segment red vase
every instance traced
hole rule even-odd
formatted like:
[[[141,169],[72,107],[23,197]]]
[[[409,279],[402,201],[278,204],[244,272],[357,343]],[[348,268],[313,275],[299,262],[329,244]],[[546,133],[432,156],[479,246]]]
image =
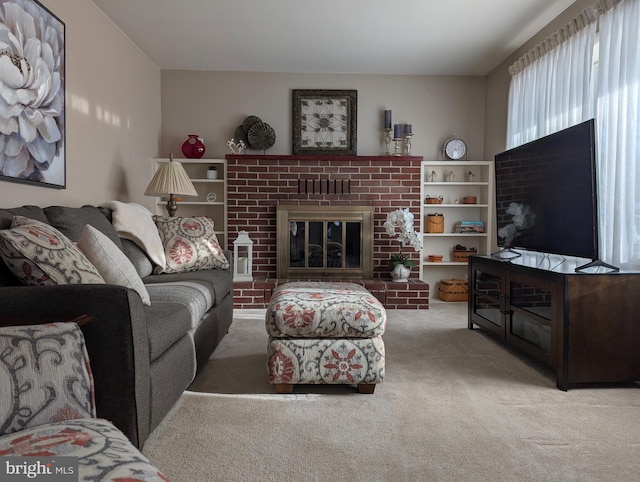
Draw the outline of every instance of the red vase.
[[[183,143],[182,147],[182,151],[186,158],[195,159],[202,158],[205,152],[205,146],[200,139],[198,135],[193,134],[189,134],[187,140]]]

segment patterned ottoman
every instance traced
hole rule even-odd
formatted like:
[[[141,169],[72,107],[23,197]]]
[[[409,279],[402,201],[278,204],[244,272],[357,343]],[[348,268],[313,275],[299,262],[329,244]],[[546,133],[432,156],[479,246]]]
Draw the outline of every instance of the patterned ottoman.
[[[270,383],[275,385],[276,393],[291,393],[295,384],[357,384],[359,393],[374,393],[375,385],[383,381],[385,368],[385,352],[382,338],[386,325],[386,312],[381,303],[363,287],[354,283],[332,282],[290,282],[280,286],[274,291],[266,313],[266,328],[269,335],[268,350],[268,378]]]

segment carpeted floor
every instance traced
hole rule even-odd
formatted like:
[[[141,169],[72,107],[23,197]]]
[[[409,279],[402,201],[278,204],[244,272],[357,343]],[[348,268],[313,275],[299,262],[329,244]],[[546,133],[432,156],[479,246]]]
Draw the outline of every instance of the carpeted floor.
[[[466,304],[435,304],[428,310],[390,310],[385,342],[387,355],[386,378],[373,395],[360,395],[351,386],[298,386],[292,395],[276,395],[266,380],[264,310],[237,310],[231,330],[188,391],[147,442],[143,451],[173,482],[194,481],[534,481],[631,481],[640,478],[640,393],[638,385],[581,388],[563,392],[557,389],[551,372],[504,347],[478,329],[471,331],[466,328]]]

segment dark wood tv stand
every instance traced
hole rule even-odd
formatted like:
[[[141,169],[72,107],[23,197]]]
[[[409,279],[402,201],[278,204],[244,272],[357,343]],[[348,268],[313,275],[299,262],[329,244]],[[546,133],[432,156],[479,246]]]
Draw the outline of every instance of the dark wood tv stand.
[[[557,272],[525,266],[488,257],[472,256],[469,263],[468,329],[477,325],[516,349],[547,365],[555,371],[557,388],[563,390],[584,384],[640,381],[640,273],[582,274]]]

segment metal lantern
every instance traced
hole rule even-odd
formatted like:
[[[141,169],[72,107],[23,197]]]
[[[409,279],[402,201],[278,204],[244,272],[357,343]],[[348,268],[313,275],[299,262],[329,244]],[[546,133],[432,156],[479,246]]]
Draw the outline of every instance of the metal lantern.
[[[243,230],[239,232],[237,239],[233,242],[234,246],[234,281],[253,281],[252,270],[252,260],[253,242],[249,237],[247,231]]]

